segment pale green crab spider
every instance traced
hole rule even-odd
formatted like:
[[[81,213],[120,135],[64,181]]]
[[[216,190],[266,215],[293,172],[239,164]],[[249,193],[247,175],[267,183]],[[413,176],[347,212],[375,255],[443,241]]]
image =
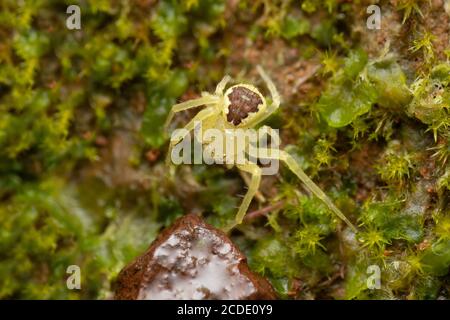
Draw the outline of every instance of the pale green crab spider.
[[[240,83],[230,87],[225,91],[226,86],[231,79],[227,74],[218,84],[214,94],[203,92],[202,97],[174,105],[170,111],[165,124],[166,132],[175,113],[203,105],[207,106],[197,114],[184,128],[187,133],[195,129],[196,124],[201,123],[202,130],[217,129],[225,134],[230,129],[251,129],[266,119],[277,110],[280,104],[280,96],[273,82],[261,67],[257,65],[257,71],[265,82],[271,94],[272,102],[268,105],[265,98],[254,85]],[[316,184],[305,174],[296,160],[288,153],[282,150],[267,149],[257,148],[258,154],[265,154],[268,159],[280,160],[302,181],[311,192],[326,204],[328,208],[347,224],[354,232],[358,231],[355,227]],[[261,179],[262,169],[255,163],[240,164],[236,163],[227,163],[228,168],[235,166],[240,170],[251,174],[251,179],[247,181],[248,189],[238,210],[233,224],[228,227],[227,231],[242,223],[244,217],[254,196],[257,194]],[[170,163],[173,148],[185,137],[179,136],[171,139],[166,163]],[[211,141],[206,139],[198,142],[207,146]],[[225,157],[225,154],[218,155],[214,154],[214,159]],[[250,154],[248,150],[252,147],[246,146],[245,153]]]

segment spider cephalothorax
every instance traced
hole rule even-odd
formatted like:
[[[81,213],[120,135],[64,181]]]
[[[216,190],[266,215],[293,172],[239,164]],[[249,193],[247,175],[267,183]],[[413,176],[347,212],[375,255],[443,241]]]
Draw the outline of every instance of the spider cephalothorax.
[[[200,124],[204,130],[211,129],[225,134],[235,127],[241,136],[246,134],[244,129],[252,129],[278,109],[280,102],[280,97],[274,84],[261,67],[257,66],[257,70],[267,85],[273,100],[268,104],[265,98],[256,87],[242,83],[232,86],[225,91],[227,83],[232,79],[226,75],[218,84],[213,94],[204,92],[200,98],[184,102],[173,106],[167,118],[165,128],[169,125],[175,113],[202,105],[206,105],[184,128],[184,133],[171,138],[167,159],[170,161],[173,149],[180,141]],[[263,153],[265,159],[280,160],[285,163],[288,167],[306,186],[310,191],[320,199],[339,217],[343,220],[356,232],[356,229],[351,223],[316,184],[305,174],[297,161],[288,153],[282,150],[277,150],[272,147],[263,147],[251,148],[248,139],[243,139],[244,143],[240,146],[241,150],[233,150],[236,154],[245,153],[252,157],[257,158]],[[231,159],[231,162],[215,162],[219,163],[226,163],[229,168],[235,166],[242,172],[251,174],[251,179],[247,182],[248,190],[236,215],[235,223],[230,228],[241,223],[253,197],[257,194],[261,179],[262,171],[256,162],[244,163],[239,162],[237,157],[228,157],[225,150],[218,153],[210,153],[210,157],[217,161],[223,161],[223,159]],[[203,145],[209,146],[212,142],[207,137],[203,136],[197,141]],[[264,126],[261,128],[272,129]]]
[[[266,105],[265,99],[259,91],[258,89],[253,86],[245,84],[240,84],[231,87],[224,93],[224,114],[228,122],[236,126],[247,123],[249,121],[259,112],[265,111]]]

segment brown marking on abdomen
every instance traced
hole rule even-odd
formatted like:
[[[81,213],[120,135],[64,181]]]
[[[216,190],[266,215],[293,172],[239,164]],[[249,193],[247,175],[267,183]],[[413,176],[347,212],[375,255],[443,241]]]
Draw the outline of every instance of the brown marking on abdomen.
[[[229,111],[227,115],[227,121],[235,125],[239,125],[242,121],[244,119],[248,117],[249,113],[255,112],[259,111],[258,106],[263,103],[261,97],[256,93],[245,87],[238,86],[233,88],[232,92],[228,95],[229,101],[230,99]]]

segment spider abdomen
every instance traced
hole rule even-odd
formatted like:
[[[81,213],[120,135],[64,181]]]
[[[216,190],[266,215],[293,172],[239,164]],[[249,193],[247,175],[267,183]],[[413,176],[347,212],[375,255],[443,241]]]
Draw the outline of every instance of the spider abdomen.
[[[237,85],[230,88],[225,95],[227,101],[226,106],[227,110],[226,118],[228,122],[236,126],[242,123],[243,120],[249,117],[250,114],[259,112],[264,104],[264,99],[257,89],[251,86],[247,85]]]

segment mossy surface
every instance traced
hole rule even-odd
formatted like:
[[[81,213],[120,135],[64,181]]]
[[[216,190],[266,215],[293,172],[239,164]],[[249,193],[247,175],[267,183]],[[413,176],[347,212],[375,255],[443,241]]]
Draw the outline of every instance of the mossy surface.
[[[283,147],[299,160],[303,168],[360,230],[355,235],[318,200],[308,194],[296,177],[283,167],[278,175],[264,177],[260,189],[267,201],[253,200],[249,219],[230,235],[247,255],[252,269],[268,277],[282,299],[450,299],[450,1],[425,1],[397,0],[377,2],[381,9],[381,30],[368,30],[366,8],[372,1],[260,1],[177,0],[91,1],[26,1],[2,0],[0,10],[0,298],[97,299],[111,297],[115,277],[126,264],[146,249],[159,230],[184,213],[199,213],[218,228],[227,225],[236,213],[246,186],[237,171],[208,165],[180,166],[172,176],[163,163],[168,144],[162,126],[170,107],[176,102],[198,97],[202,91],[212,91],[224,74],[263,87],[254,67],[260,63],[274,80],[283,100],[280,110],[266,121],[270,126],[280,129]],[[66,7],[77,2],[81,9],[81,30],[66,29]],[[79,265],[82,273],[82,290],[66,289],[67,266]],[[367,267],[375,265],[381,269],[381,288],[369,289]],[[186,112],[175,118],[178,125],[185,123],[194,113]]]

